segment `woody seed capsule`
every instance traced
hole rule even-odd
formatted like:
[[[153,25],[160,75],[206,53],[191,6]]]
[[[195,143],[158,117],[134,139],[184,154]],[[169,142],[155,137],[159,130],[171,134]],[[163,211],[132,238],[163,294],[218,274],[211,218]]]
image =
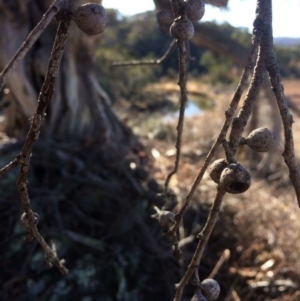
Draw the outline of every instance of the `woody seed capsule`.
[[[249,147],[255,151],[260,152],[266,152],[270,150],[273,147],[274,143],[274,138],[272,132],[267,128],[258,128],[251,132],[246,139],[246,143]]]
[[[188,0],[184,1],[187,3],[187,15],[190,20],[194,22],[197,21],[199,21],[204,16],[205,10],[205,5],[203,1],[204,0]]]
[[[208,278],[208,279],[203,280],[201,283],[201,290],[203,294],[209,301],[216,300],[218,297],[220,293],[220,287],[218,283],[218,282],[213,279]]]
[[[171,36],[176,39],[181,40],[187,40],[192,38],[194,34],[194,27],[192,22],[185,16],[181,17],[176,19],[175,20],[171,26],[170,31]]]
[[[226,160],[226,159],[222,158],[224,159],[219,159],[214,161],[210,166],[208,171],[211,178],[214,182],[218,184],[220,182],[220,178],[222,171],[226,168],[228,164]]]
[[[240,164],[230,163],[222,172],[220,178],[220,182],[219,187],[229,193],[233,194],[237,194],[245,192],[250,186],[251,184],[251,177],[248,171],[241,165]]]
[[[75,10],[73,15],[73,19],[79,28],[88,35],[95,35],[99,34],[104,31],[106,24],[107,20],[107,16],[105,10],[101,5],[94,3],[87,3],[85,4],[80,6]]]

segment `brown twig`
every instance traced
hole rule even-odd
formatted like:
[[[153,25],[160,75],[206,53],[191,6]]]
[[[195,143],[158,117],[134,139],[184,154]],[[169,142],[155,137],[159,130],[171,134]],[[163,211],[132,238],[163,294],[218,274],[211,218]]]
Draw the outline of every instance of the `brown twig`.
[[[206,223],[202,231],[198,236],[199,240],[196,250],[185,274],[179,283],[175,285],[176,289],[175,297],[174,297],[173,301],[180,301],[184,287],[186,286],[194,272],[198,270],[200,262],[204,249],[206,245],[217,220],[220,208],[222,203],[223,197],[226,191],[218,189],[217,194],[214,201],[212,206]]]
[[[229,146],[233,153],[235,153],[240,142],[243,131],[249,119],[252,112],[253,107],[259,93],[259,91],[264,79],[265,67],[265,63],[268,57],[268,47],[267,43],[268,37],[266,34],[265,25],[268,21],[269,23],[268,16],[264,15],[262,19],[258,19],[264,22],[263,34],[259,50],[258,57],[251,83],[246,96],[243,104],[237,117],[235,117],[232,123],[232,127],[229,140]],[[265,11],[265,7],[262,7],[262,10]]]
[[[16,158],[4,167],[1,169],[0,170],[0,178],[4,176],[13,169],[19,165],[18,159]]]
[[[214,278],[215,276],[216,275],[223,264],[223,263],[229,259],[230,255],[230,251],[229,249],[225,249],[222,253],[222,254],[214,268],[210,274],[207,278]]]
[[[205,172],[209,165],[211,160],[219,146],[221,145],[222,141],[226,138],[226,134],[229,128],[235,112],[240,100],[243,93],[246,87],[247,82],[255,63],[257,50],[261,40],[262,32],[256,27],[254,27],[253,34],[252,42],[252,46],[250,52],[247,63],[242,73],[241,78],[236,91],[230,104],[228,108],[225,112],[226,118],[219,135],[209,152],[201,169],[193,182],[192,187],[183,203],[175,217],[175,222],[174,226],[170,230],[171,234],[176,233],[185,211],[189,204],[197,189],[197,188],[201,181]],[[256,19],[259,17],[257,15]]]
[[[51,54],[46,77],[43,84],[39,95],[38,106],[35,114],[31,121],[31,125],[21,152],[19,156],[20,170],[17,182],[17,186],[27,222],[27,230],[30,235],[35,238],[44,250],[47,263],[49,265],[53,264],[58,267],[61,273],[65,274],[69,271],[65,267],[63,261],[58,259],[55,253],[47,244],[39,232],[36,226],[36,217],[30,206],[30,201],[27,188],[29,162],[34,143],[38,139],[42,122],[45,116],[45,112],[47,107],[51,101],[53,95],[55,82],[58,72],[61,60],[66,45],[71,19],[67,12],[59,23],[58,29]]]
[[[189,193],[184,203],[175,217],[175,225],[169,229],[169,234],[175,234],[181,221],[184,213],[206,170],[211,159],[219,145],[224,142],[227,132],[240,99],[251,71],[253,67],[258,47],[262,41],[263,33],[261,26],[261,19],[264,19],[264,12],[262,8],[262,3],[258,0],[258,4],[257,15],[254,24],[252,46],[248,62],[243,71],[238,88],[229,107],[225,113],[226,119],[224,124],[218,137],[210,151],[205,161],[204,165],[197,176]],[[189,265],[185,274],[181,280],[176,286],[176,293],[173,301],[180,301],[185,286],[186,286],[194,272],[198,270],[203,251],[217,220],[224,195],[227,193],[218,186],[217,194],[214,201],[208,218],[203,230],[199,235],[199,242],[190,264]],[[260,57],[258,57],[257,64],[258,64]]]
[[[272,0],[265,0],[267,6],[266,8],[266,12],[270,17],[269,23],[267,25],[267,38],[265,44],[266,49],[268,58],[266,61],[266,68],[270,78],[272,89],[276,98],[282,121],[284,129],[285,145],[284,151],[282,155],[284,158],[285,162],[289,169],[289,175],[295,190],[299,207],[300,207],[300,174],[295,155],[293,138],[292,125],[294,122],[293,117],[290,112],[288,107],[288,103],[286,99],[280,77],[278,65],[275,58],[273,46],[272,25]]]
[[[33,45],[53,19],[65,3],[65,0],[55,0],[51,5],[35,28],[31,31],[27,38],[4,69],[0,74],[0,91],[1,91],[5,83],[10,75],[15,69],[31,48]]]
[[[176,40],[173,40],[169,46],[167,50],[164,55],[160,58],[156,60],[139,60],[141,61],[135,60],[131,61],[117,62],[113,62],[112,66],[114,67],[125,66],[129,66],[146,65],[161,64],[170,57],[171,54],[174,49],[175,49],[176,45]]]
[[[181,147],[183,129],[184,121],[184,117],[185,107],[188,99],[187,96],[186,85],[187,77],[186,72],[187,74],[186,65],[186,46],[185,41],[178,40],[177,43],[179,51],[179,81],[178,83],[180,87],[180,108],[178,121],[177,128],[177,132],[176,146],[175,144],[176,150],[176,156],[174,168],[168,175],[165,182],[164,192],[164,196],[167,196],[168,187],[171,179],[173,175],[177,172],[179,164],[180,159]]]

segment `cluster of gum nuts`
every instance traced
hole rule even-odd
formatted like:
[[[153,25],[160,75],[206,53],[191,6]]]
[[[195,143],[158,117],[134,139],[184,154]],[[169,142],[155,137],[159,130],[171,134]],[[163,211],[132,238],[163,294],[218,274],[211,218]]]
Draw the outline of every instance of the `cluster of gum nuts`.
[[[218,282],[213,279],[208,278],[208,279],[203,280],[201,283],[200,288],[197,288],[194,295],[191,300],[192,301],[212,301],[217,299],[220,293],[220,287],[218,283]]]
[[[209,168],[209,174],[211,178],[215,183],[219,184],[219,187],[229,193],[235,194],[242,193],[250,187],[251,183],[251,177],[248,171],[241,164],[237,163],[229,163],[224,157],[223,159],[219,159],[213,162]],[[250,133],[247,138],[241,138],[240,145],[247,145],[253,150],[257,152],[267,152],[273,147],[274,143],[274,138],[272,132],[267,128],[258,128]]]
[[[192,22],[196,22],[200,20],[203,16],[205,11],[205,5],[203,0],[180,0],[178,5],[174,3],[174,11],[178,11],[179,15],[173,22],[173,18],[172,13],[168,10],[164,10],[166,9],[160,10],[157,14],[157,21],[162,31],[164,32],[170,28],[170,34],[174,38],[180,40],[187,40],[192,38],[194,34],[194,27]],[[172,23],[171,28],[170,26],[171,22]]]
[[[219,184],[220,188],[224,190],[229,193],[236,194],[241,193],[245,191],[250,187],[251,183],[251,177],[248,171],[241,164],[237,163],[230,163],[224,158],[215,161],[211,164],[208,171],[211,178],[215,183]],[[272,132],[267,128],[258,128],[250,133],[247,138],[241,138],[240,145],[247,145],[253,150],[259,152],[267,152],[273,147],[274,143],[274,138]],[[161,228],[163,232],[167,232],[175,223],[175,214],[176,213],[164,210],[160,210],[155,206],[156,214],[152,215],[152,217],[157,218],[159,222]]]
[[[72,18],[80,29],[88,35],[96,35],[101,33],[104,31],[107,21],[107,17],[106,12],[102,5],[95,3],[87,3],[78,7],[73,13]]]

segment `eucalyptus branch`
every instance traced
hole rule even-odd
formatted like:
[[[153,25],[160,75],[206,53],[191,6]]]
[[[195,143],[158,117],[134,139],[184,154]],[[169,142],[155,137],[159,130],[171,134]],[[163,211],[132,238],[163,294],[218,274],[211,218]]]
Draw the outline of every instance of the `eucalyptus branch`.
[[[0,178],[4,176],[13,169],[19,165],[18,159],[16,158],[4,167],[1,169],[0,170]]]
[[[212,158],[224,139],[226,139],[226,133],[227,133],[233,118],[235,112],[240,101],[242,95],[246,87],[248,79],[253,69],[256,58],[257,52],[258,47],[261,41],[262,33],[255,25],[258,22],[254,22],[254,26],[251,49],[248,58],[247,63],[243,70],[237,89],[228,108],[225,112],[225,116],[226,118],[218,137],[211,148],[207,156],[201,169],[195,179],[189,192],[187,196],[175,217],[175,225],[168,231],[172,234],[177,232],[185,211],[194,195],[202,179],[205,172],[209,165]],[[259,19],[257,15],[256,20]]]
[[[267,49],[266,47],[267,35],[264,34],[261,41],[261,45],[259,51],[257,63],[255,67],[253,76],[245,99],[241,109],[237,117],[235,117],[232,123],[232,127],[229,140],[229,146],[233,153],[235,153],[240,142],[243,131],[249,119],[252,112],[253,107],[259,93],[259,91],[264,79],[265,68],[265,64],[267,57]]]
[[[215,266],[208,277],[206,278],[214,278],[220,269],[224,262],[228,260],[230,257],[230,251],[229,249],[225,249],[222,253],[222,254],[219,259]]]
[[[141,61],[135,60],[131,61],[117,62],[113,62],[112,66],[115,67],[124,66],[128,66],[147,65],[157,65],[161,64],[168,59],[175,48],[176,46],[176,40],[174,39],[171,43],[166,51],[162,57],[156,60],[139,60]]]
[[[175,285],[176,289],[175,297],[174,297],[173,301],[180,301],[182,296],[183,290],[189,281],[192,275],[198,270],[201,258],[211,233],[215,225],[218,218],[219,212],[222,202],[224,196],[226,192],[224,190],[218,189],[217,194],[214,201],[212,206],[206,223],[202,231],[198,236],[199,240],[196,250],[190,263],[185,274],[179,283]]]
[[[55,253],[47,244],[39,232],[36,226],[37,222],[36,217],[30,206],[30,200],[27,189],[28,173],[30,158],[34,143],[38,139],[42,123],[45,116],[46,109],[51,101],[53,95],[55,83],[61,60],[67,41],[68,33],[71,21],[70,17],[67,12],[66,14],[59,23],[58,29],[51,54],[46,77],[43,84],[39,95],[38,106],[35,114],[31,121],[31,125],[21,152],[19,156],[20,170],[17,182],[17,185],[21,201],[24,211],[23,219],[26,220],[26,226],[28,233],[31,237],[36,239],[43,249],[46,255],[46,260],[48,265],[55,264],[64,275],[69,271],[65,267],[63,261],[58,259]]]
[[[30,33],[24,42],[4,69],[0,74],[0,92],[11,73],[15,70],[19,63],[25,56],[37,40],[59,11],[63,6],[66,0],[55,0],[43,16],[39,23],[36,26]]]
[[[246,98],[238,116],[234,120],[230,137],[230,142],[229,147],[234,154],[240,141],[242,132],[249,118],[254,103],[263,80],[263,74],[266,66],[267,67],[280,110],[286,126],[285,135],[287,141],[284,156],[290,169],[290,174],[296,190],[299,186],[299,180],[300,178],[293,150],[293,142],[291,129],[292,119],[288,111],[278,71],[278,67],[274,56],[272,42],[272,32],[271,28],[272,20],[271,0],[265,1],[257,0],[257,15],[254,23],[254,27],[252,45],[252,49],[249,61],[253,63],[254,54],[256,53],[257,45],[260,45],[259,52],[253,76]],[[193,273],[198,270],[203,251],[206,245],[213,228],[216,222],[225,192],[218,187],[218,191],[210,212],[210,214],[203,230],[199,235],[199,242],[190,264],[185,274],[177,286],[174,301],[180,301],[183,290]],[[189,203],[191,196],[200,182],[205,170],[208,166],[208,161],[212,156],[216,148],[221,142],[230,157],[231,155],[227,143],[224,143],[226,134],[234,111],[227,110],[225,123],[218,138],[207,157],[204,165],[197,177],[185,202],[179,212],[175,217],[176,221],[174,225],[168,232],[173,234],[177,229],[185,210]],[[236,109],[237,104],[232,101],[230,108]],[[247,69],[245,69],[241,78],[243,78]],[[250,71],[248,68],[248,78]],[[297,192],[297,198],[300,191]]]
[[[177,43],[179,51],[179,81],[178,83],[180,87],[180,108],[178,121],[177,128],[177,132],[176,146],[175,144],[176,150],[176,156],[174,169],[169,173],[167,177],[165,182],[164,193],[165,197],[166,197],[170,181],[173,175],[177,172],[179,164],[180,159],[181,147],[182,137],[184,122],[184,116],[185,108],[188,98],[187,99],[186,83],[187,79],[186,60],[186,45],[185,41],[178,40]]]
[[[282,121],[284,129],[285,144],[284,151],[282,155],[289,170],[289,175],[295,190],[299,207],[300,207],[300,175],[295,154],[293,137],[292,126],[294,122],[293,117],[290,112],[288,107],[288,103],[286,98],[284,94],[284,90],[281,81],[278,65],[275,58],[273,46],[272,23],[272,0],[264,0],[268,3],[266,12],[270,17],[270,22],[266,25],[268,26],[267,37],[265,44],[266,49],[267,53],[266,68],[271,82],[272,89],[276,98]]]

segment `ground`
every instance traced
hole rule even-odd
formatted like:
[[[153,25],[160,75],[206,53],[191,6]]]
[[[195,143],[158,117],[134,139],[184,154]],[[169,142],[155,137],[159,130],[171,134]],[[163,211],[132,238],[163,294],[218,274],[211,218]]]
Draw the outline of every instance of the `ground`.
[[[95,265],[90,257],[99,258],[96,262],[117,271],[117,287],[119,300],[131,300],[147,301],[141,297],[142,292],[153,299],[169,300],[173,293],[173,284],[179,279],[193,254],[197,240],[196,236],[205,223],[209,209],[215,194],[215,185],[206,174],[186,214],[180,235],[184,259],[177,265],[171,257],[170,246],[162,241],[156,221],[150,218],[154,205],[161,206],[161,199],[156,197],[174,163],[178,99],[178,87],[175,81],[163,80],[159,83],[147,86],[144,91],[149,97],[141,102],[129,103],[123,101],[116,105],[117,113],[133,130],[145,147],[145,151],[128,157],[124,164],[108,162],[106,158],[93,152],[89,153],[89,145],[83,152],[77,147],[65,145],[56,153],[38,152],[39,145],[33,158],[33,172],[30,190],[33,203],[41,215],[41,231],[59,242],[60,251],[66,255],[71,272],[66,281],[53,282],[45,281],[49,292],[40,300],[52,300],[58,285],[72,286],[80,277],[76,273],[93,277],[90,268],[88,273],[81,266],[91,262]],[[300,293],[300,265],[298,261],[300,254],[300,211],[281,155],[284,143],[280,143],[265,177],[260,174],[259,163],[264,157],[256,157],[244,146],[238,154],[238,159],[252,171],[253,183],[249,190],[241,195],[226,195],[220,217],[203,258],[200,270],[200,278],[207,277],[224,253],[229,256],[215,272],[222,290],[219,300],[236,301],[298,300]],[[234,92],[234,86],[214,85],[191,79],[188,84],[189,97],[196,106],[192,106],[186,118],[179,172],[173,177],[170,185],[179,204],[187,194],[224,120],[224,113]],[[24,233],[16,225],[21,211],[16,196],[11,196],[15,189],[11,177],[2,182],[3,200],[3,219],[0,226],[18,241]],[[31,276],[38,267],[45,276],[50,275],[42,258],[28,259],[23,265],[23,277],[31,271]],[[297,80],[284,80],[285,93],[296,105],[300,106],[300,92]],[[59,167],[51,166],[46,174],[58,177],[36,181],[34,175],[43,173],[42,164],[47,156],[54,155]],[[261,94],[260,126],[272,126],[268,103]],[[17,280],[9,273],[15,268],[9,255],[5,255],[6,289],[13,290],[12,286]],[[294,129],[296,153],[300,152],[300,117],[294,113]],[[8,155],[3,155],[4,146],[8,138],[3,134],[1,151],[4,161]],[[24,246],[18,257],[27,256],[28,250]],[[105,282],[93,294],[99,294],[106,287]],[[188,301],[193,292],[190,286],[186,293]],[[86,173],[81,167],[83,163],[92,172]],[[141,286],[139,293],[132,291],[137,285]],[[173,199],[170,204],[176,212],[176,203]],[[29,250],[34,254],[38,249],[36,245]],[[93,271],[97,277],[102,277],[101,271]],[[16,220],[7,218],[8,214],[16,216]],[[13,149],[12,154],[18,152],[18,144]],[[221,149],[216,157],[223,157]],[[257,161],[249,165],[249,158]],[[43,198],[51,203],[39,202]],[[82,176],[75,179],[74,173]],[[115,275],[105,271],[105,275]],[[159,283],[164,283],[161,291]],[[108,288],[107,295],[112,294]],[[55,234],[59,228],[60,234]]]

